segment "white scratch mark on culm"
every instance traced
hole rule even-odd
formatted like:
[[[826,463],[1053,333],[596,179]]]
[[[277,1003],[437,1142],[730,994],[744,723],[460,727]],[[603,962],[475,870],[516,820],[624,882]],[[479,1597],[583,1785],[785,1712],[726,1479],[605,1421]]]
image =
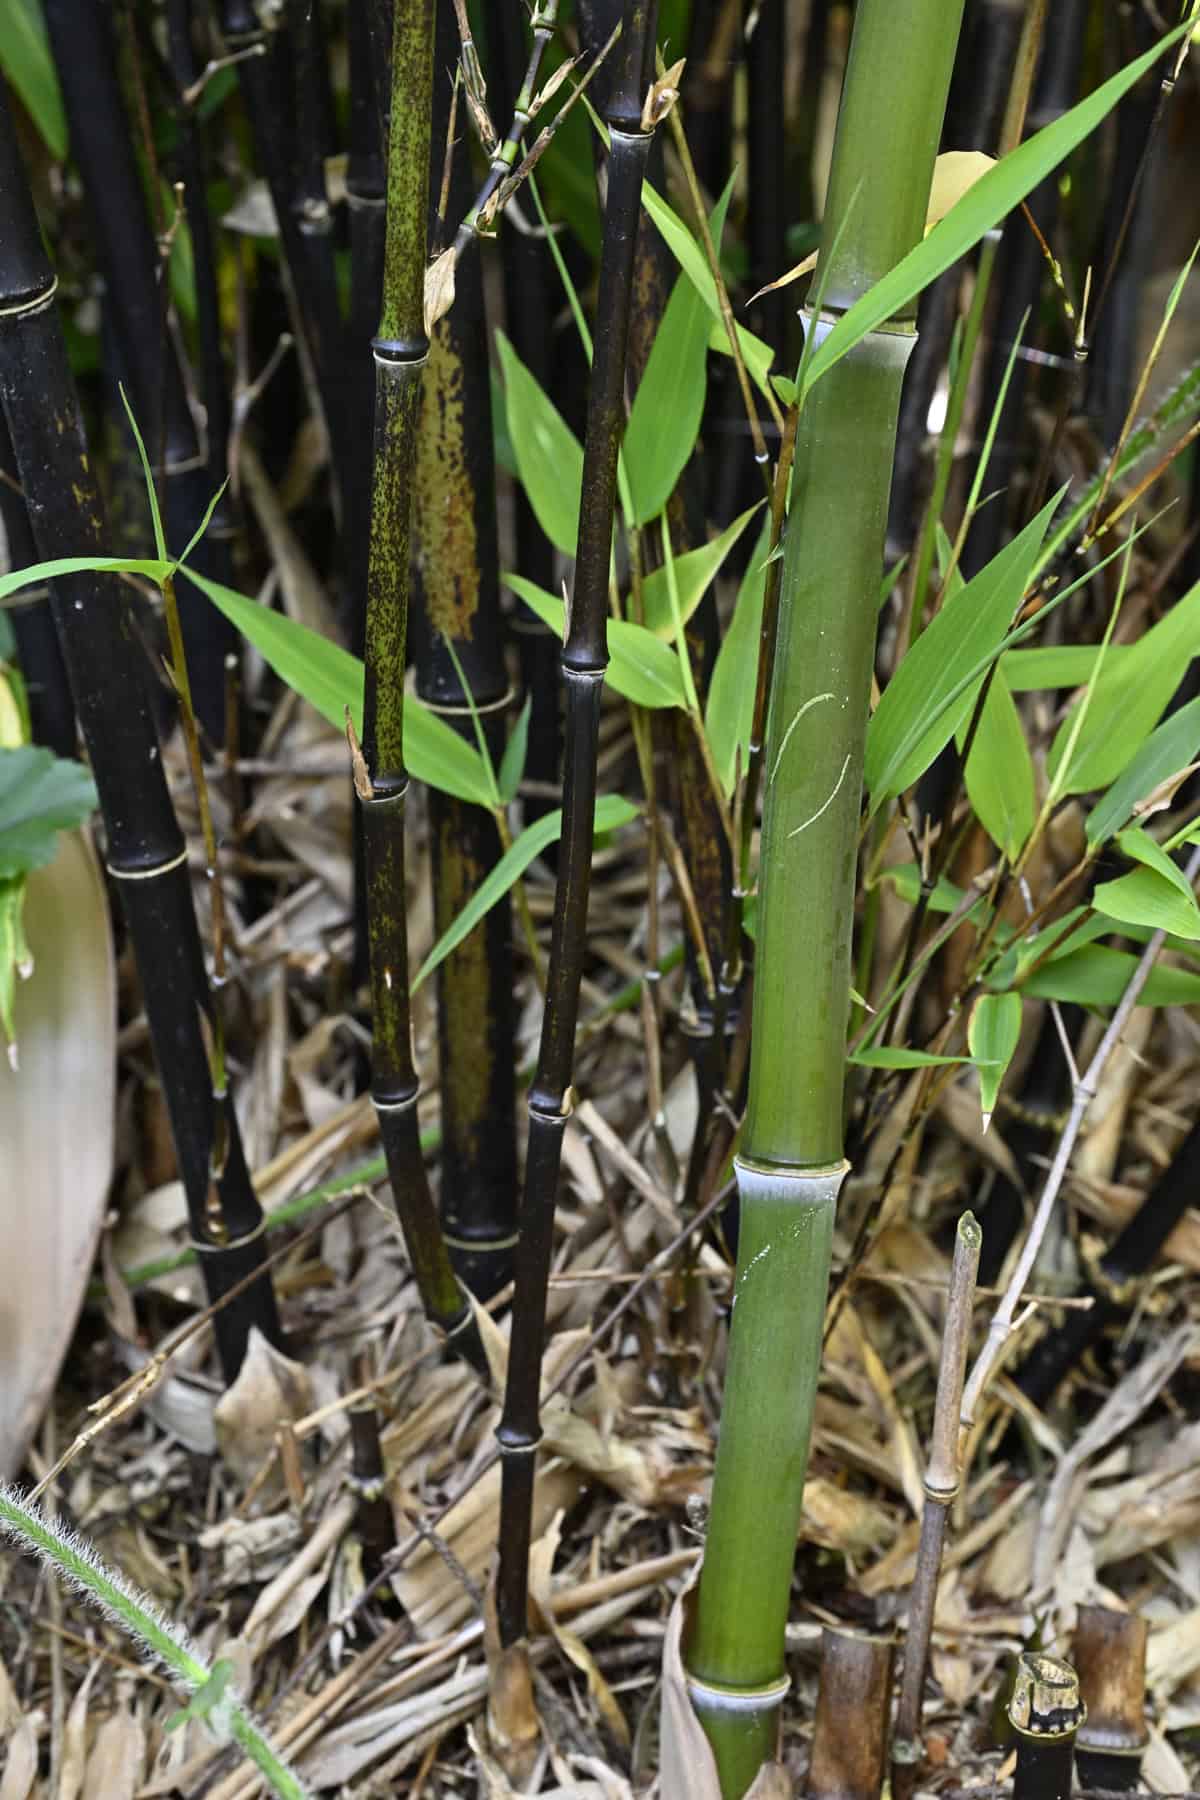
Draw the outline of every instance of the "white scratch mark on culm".
[[[851,758],[848,752],[843,763],[841,771],[832,791],[821,807],[798,827],[788,834],[790,840],[807,829],[821,817],[833,803],[843,783]]]
[[[824,693],[812,697],[800,707],[787,728],[771,773],[770,782],[773,783],[778,775],[780,766],[791,736],[805,713],[818,703],[834,700],[833,693]]]

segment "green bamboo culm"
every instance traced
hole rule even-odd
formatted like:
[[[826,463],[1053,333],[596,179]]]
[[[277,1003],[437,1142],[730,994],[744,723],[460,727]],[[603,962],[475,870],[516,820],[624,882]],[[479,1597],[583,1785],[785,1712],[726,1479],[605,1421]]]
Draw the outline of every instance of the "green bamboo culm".
[[[379,332],[374,340],[375,380],[374,464],[368,557],[365,677],[362,752],[355,755],[355,784],[362,814],[373,1026],[372,1090],[393,1193],[414,1275],[428,1318],[469,1351],[475,1334],[468,1302],[452,1268],[428,1181],[418,1129],[419,1081],[412,1052],[407,945],[404,826],[408,780],[403,747],[404,699],[414,482],[422,389],[429,350],[423,304],[426,245],[435,0],[395,0],[383,295]]]
[[[915,338],[910,309],[867,337],[812,389],[800,420],[764,761],[764,800],[750,1090],[737,1170],[742,1219],[725,1395],[705,1556],[685,1659],[693,1703],[711,1740],[726,1800],[739,1800],[773,1752],[786,1679],[784,1637],[819,1361],[836,1199],[843,1177],[843,1084],[862,767],[889,489],[903,369]],[[920,240],[961,18],[963,0],[917,0],[900,10],[885,0],[859,0],[843,91],[824,224],[827,265],[822,316],[805,324],[819,337]]]

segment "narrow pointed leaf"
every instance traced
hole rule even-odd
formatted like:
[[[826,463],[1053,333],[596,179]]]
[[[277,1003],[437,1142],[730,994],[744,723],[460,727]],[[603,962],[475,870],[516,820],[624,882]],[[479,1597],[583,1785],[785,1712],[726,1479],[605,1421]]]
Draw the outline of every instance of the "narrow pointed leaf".
[[[168,559],[158,559],[84,556],[47,560],[0,576],[0,600],[24,589],[58,577],[86,572],[138,574],[157,583],[171,573],[172,565]]]
[[[522,831],[473,894],[447,931],[434,946],[416,974],[411,986],[414,992],[450,953],[463,941],[486,914],[511,888],[538,855],[559,838],[562,824],[562,810],[556,809]],[[598,834],[616,829],[638,817],[638,808],[620,796],[606,795],[596,801],[594,831]]]
[[[761,502],[739,515],[719,536],[695,549],[673,558],[681,617],[684,624],[691,617],[748,523],[761,506]],[[666,568],[661,566],[644,578],[642,585],[643,622],[647,629],[667,640],[674,638],[676,628]]]
[[[301,624],[184,566],[180,571],[253,643],[276,674],[340,732],[344,731],[347,706],[358,731],[362,730],[363,664],[358,658]],[[410,773],[426,784],[474,804],[491,807],[491,786],[477,750],[411,695],[404,708],[404,751]]]
[[[713,667],[705,716],[705,727],[715,767],[727,797],[732,795],[740,748],[742,769],[746,766],[752,724],[769,540],[769,523],[765,521],[743,577],[730,624],[724,636]]]
[[[1019,607],[1038,552],[1061,496],[1056,496],[980,573],[949,599],[909,651],[883,695],[868,726],[865,777],[873,811],[916,781],[970,714],[986,668],[999,649]]]
[[[1124,826],[1147,796],[1193,762],[1200,751],[1200,702],[1199,698],[1189,702],[1168,718],[1147,738],[1128,766],[1087,816],[1085,830],[1089,844],[1102,844]]]
[[[505,747],[497,777],[497,785],[502,805],[508,805],[515,797],[523,777],[527,754],[529,724],[531,713],[532,697],[527,695],[512,732]]]
[[[577,546],[579,505],[583,463],[582,446],[553,403],[522,362],[503,333],[495,333],[503,374],[508,435],[523,487],[544,534],[566,555],[573,557]]]
[[[1035,787],[1033,766],[1020,716],[1000,669],[990,684],[964,771],[968,795],[981,824],[999,848],[1014,862],[1033,829],[1035,814]],[[958,735],[962,749],[967,728],[964,724]]]
[[[968,1048],[979,1066],[980,1096],[985,1129],[994,1111],[999,1089],[1016,1048],[1021,1028],[1022,1002],[1019,993],[983,994],[972,1009],[968,1027]]]
[[[1106,655],[1096,679],[1085,719],[1071,751],[1071,761],[1061,789],[1064,794],[1082,793],[1111,785],[1139,754],[1169,702],[1190,659],[1200,652],[1200,587],[1199,583],[1154,626],[1111,663]],[[1062,722],[1047,759],[1047,773],[1055,779],[1070,745],[1079,701]]]

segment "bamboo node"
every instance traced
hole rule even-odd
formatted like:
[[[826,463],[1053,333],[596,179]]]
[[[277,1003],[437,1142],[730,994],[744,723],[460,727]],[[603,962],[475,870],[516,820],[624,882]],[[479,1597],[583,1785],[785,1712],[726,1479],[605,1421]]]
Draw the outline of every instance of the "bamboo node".
[[[686,1684],[693,1703],[703,1707],[706,1711],[745,1712],[760,1713],[781,1704],[791,1688],[791,1679],[786,1673],[775,1681],[756,1689],[738,1689],[721,1686],[704,1681],[685,1671]]]
[[[1073,1735],[1086,1718],[1086,1708],[1081,1701],[1079,1679],[1071,1665],[1057,1658],[1039,1653],[1026,1652],[1019,1657],[1014,1688],[1008,1711],[1010,1723],[1022,1736],[1050,1740]]]
[[[150,880],[168,874],[187,862],[187,852],[186,847],[176,855],[164,862],[148,868],[133,868],[116,866],[111,862],[105,862],[107,871],[115,880],[128,881]]]

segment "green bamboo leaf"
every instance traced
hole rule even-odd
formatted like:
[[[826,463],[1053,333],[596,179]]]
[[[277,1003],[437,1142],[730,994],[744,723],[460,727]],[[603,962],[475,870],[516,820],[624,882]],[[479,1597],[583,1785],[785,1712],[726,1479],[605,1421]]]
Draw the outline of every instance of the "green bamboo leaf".
[[[848,1055],[847,1061],[855,1066],[896,1070],[912,1070],[926,1067],[965,1064],[973,1061],[971,1057],[941,1055],[902,1047],[871,1046]]]
[[[0,749],[0,882],[20,876],[49,863],[55,855],[58,832],[78,826],[97,805],[96,790],[89,774],[79,762],[56,758],[49,749],[28,745]]]
[[[916,781],[971,712],[987,666],[999,648],[1016,613],[1042,541],[1062,495],[1056,495],[987,566],[946,603],[907,653],[884,693],[868,726],[864,774],[872,811]]]
[[[1175,936],[1192,940],[1200,939],[1200,909],[1191,893],[1181,894],[1177,886],[1155,867],[1143,866],[1113,881],[1097,884],[1093,898],[1094,908],[1107,919],[1168,932]]]
[[[741,766],[745,769],[752,726],[770,527],[765,520],[742,581],[731,620],[714,663],[705,713],[705,728],[715,768],[726,795],[732,797],[739,750]]]
[[[1136,955],[1097,944],[1089,944],[1069,955],[1046,963],[1023,982],[1020,991],[1030,996],[1095,1007],[1118,1005],[1138,964]],[[1157,965],[1139,995],[1138,1005],[1163,1006],[1200,1004],[1200,973]]]
[[[644,182],[642,190],[642,201],[653,222],[706,305],[715,322],[709,340],[710,348],[730,355],[728,342],[716,287],[702,246],[649,182]],[[737,337],[748,372],[760,390],[767,393],[769,385],[769,373],[774,353],[771,347],[741,326],[736,326]]]
[[[362,732],[363,664],[359,659],[306,626],[201,575],[184,565],[180,571],[216,606],[259,651],[276,674],[340,732],[344,732],[347,707],[358,731]],[[477,750],[411,695],[404,705],[404,751],[410,774],[430,786],[474,804],[491,807],[491,786]]]
[[[998,847],[1014,862],[1033,829],[1035,817],[1035,787],[1033,765],[1020,717],[1001,670],[997,670],[988,690],[964,772],[968,796],[981,824]],[[965,741],[966,724],[958,732],[960,751]]]
[[[1109,786],[1138,755],[1169,702],[1189,661],[1200,651],[1200,583],[1144,635],[1110,663],[1107,656],[1094,683],[1089,707],[1074,747],[1061,789],[1064,794],[1077,794]],[[1058,730],[1046,762],[1050,779],[1056,779],[1068,748],[1081,700],[1072,708]]]
[[[157,552],[160,559],[166,559],[167,551],[156,485],[143,438],[123,384],[118,383],[120,398],[134,437],[141,466],[149,507]]]
[[[740,515],[717,537],[696,549],[675,557],[674,565],[681,615],[684,624],[690,618],[750,520],[764,503],[759,502]],[[666,568],[661,566],[645,577],[642,584],[643,621],[646,629],[667,640],[674,640],[675,623]]]
[[[504,379],[507,429],[523,487],[544,533],[565,555],[573,557],[577,546],[579,505],[584,454],[575,434],[522,362],[503,333],[495,333]]]
[[[538,855],[561,836],[562,810],[554,810],[521,832],[480,885],[449,928],[433,947],[411,983],[411,991],[415,991],[447,956],[464,940],[486,914],[511,888]],[[614,830],[638,817],[638,808],[620,796],[606,795],[596,801],[594,825],[595,835]]]
[[[659,514],[668,501],[696,443],[705,400],[709,321],[706,305],[686,276],[678,277],[665,310],[631,408],[622,448],[634,509],[633,523],[641,526]]]
[[[1200,699],[1194,699],[1165,720],[1148,738],[1122,774],[1086,817],[1085,826],[1086,840],[1092,845],[1102,844],[1128,822],[1139,806],[1153,791],[1179,774],[1200,755]]]
[[[980,1066],[980,1091],[983,1126],[986,1131],[993,1115],[1000,1086],[1016,1048],[1021,1028],[1022,1002],[1019,992],[981,995],[972,1010],[968,1026],[968,1044],[972,1057]]]
[[[84,556],[80,557],[49,559],[0,576],[0,600],[27,587],[39,585],[56,577],[85,572],[139,574],[157,583],[170,574],[173,565],[169,560],[137,558]]]
[[[614,690],[633,703],[646,708],[686,707],[686,698],[676,651],[648,630],[629,621],[610,619],[607,625],[609,664],[605,677]],[[562,638],[565,612],[563,601],[522,577],[506,573],[501,580]]]
[[[527,695],[519,713],[516,723],[505,747],[497,777],[497,785],[502,805],[507,805],[514,799],[523,776],[527,755],[528,735],[531,712],[531,696]]]
[[[1006,651],[1001,660],[1001,669],[1012,693],[1081,687],[1091,680],[1100,656],[1100,645],[1051,646]],[[1128,646],[1111,645],[1103,658],[1107,667],[1116,667],[1128,653]]]
[[[1153,48],[1124,67],[1081,102],[1016,148],[981,177],[921,242],[844,314],[810,358],[803,386],[804,393],[870,332],[888,320],[929,284],[959,260],[1011,211],[1085,139],[1129,90],[1156,65],[1163,53],[1191,28],[1186,21],[1160,39]]]
[[[0,68],[20,97],[52,155],[58,162],[66,159],[69,141],[67,125],[56,71],[40,7],[36,0],[0,0]]]

